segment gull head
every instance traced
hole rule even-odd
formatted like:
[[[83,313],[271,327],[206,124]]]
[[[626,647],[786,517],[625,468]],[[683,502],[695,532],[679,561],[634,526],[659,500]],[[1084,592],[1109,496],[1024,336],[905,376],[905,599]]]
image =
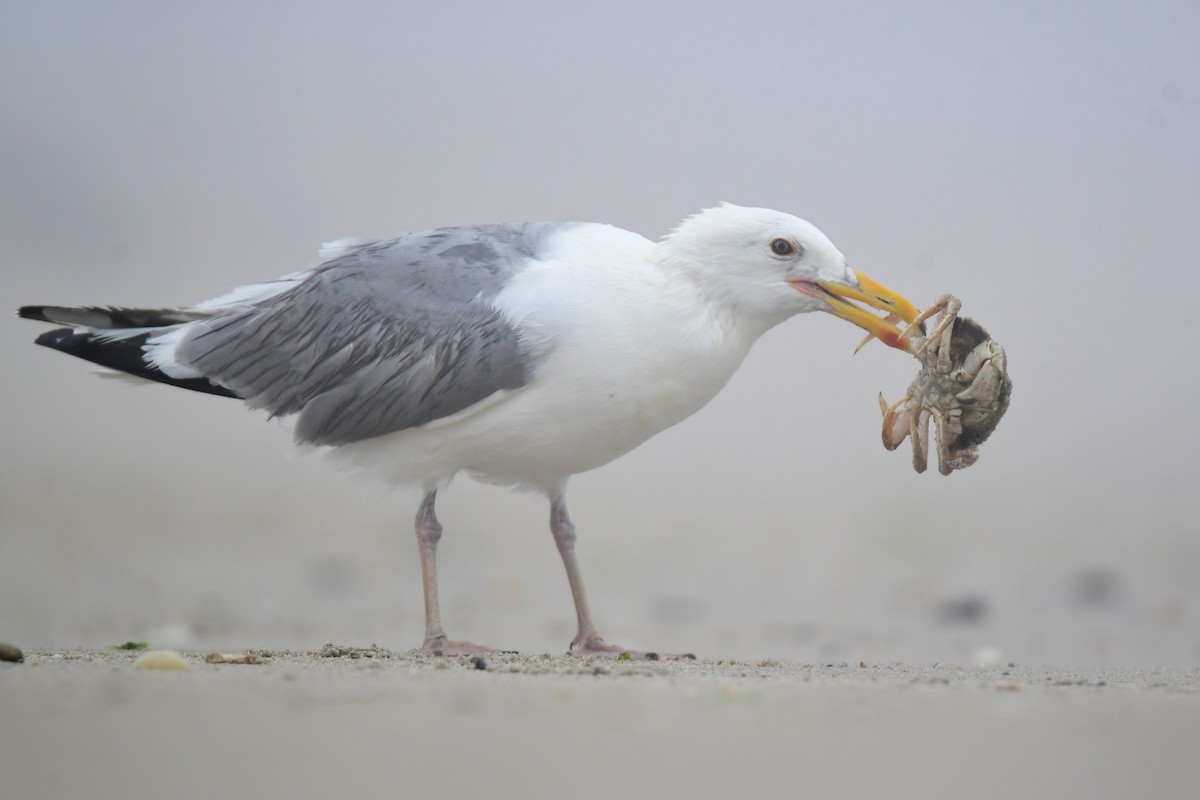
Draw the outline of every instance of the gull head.
[[[655,246],[655,260],[695,279],[715,301],[772,325],[801,312],[822,311],[849,321],[885,343],[906,351],[911,348],[895,323],[915,320],[919,312],[910,301],[850,267],[845,257],[819,228],[793,215],[769,209],[743,207],[725,203],[690,216]],[[884,311],[882,318],[863,306]]]

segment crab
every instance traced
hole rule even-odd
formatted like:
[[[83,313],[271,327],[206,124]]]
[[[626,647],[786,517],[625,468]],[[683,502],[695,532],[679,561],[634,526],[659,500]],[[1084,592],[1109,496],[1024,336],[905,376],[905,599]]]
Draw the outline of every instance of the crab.
[[[914,468],[919,474],[927,468],[929,421],[934,423],[940,474],[946,475],[974,464],[979,456],[979,448],[996,427],[1009,405],[1012,383],[1008,375],[1004,349],[973,319],[957,316],[962,302],[947,293],[913,320],[903,334],[912,344],[911,350],[921,363],[921,369],[903,398],[889,405],[880,393],[879,400],[883,416],[882,440],[886,449],[895,450],[911,435]],[[928,336],[924,335],[924,322],[936,314],[938,318]]]

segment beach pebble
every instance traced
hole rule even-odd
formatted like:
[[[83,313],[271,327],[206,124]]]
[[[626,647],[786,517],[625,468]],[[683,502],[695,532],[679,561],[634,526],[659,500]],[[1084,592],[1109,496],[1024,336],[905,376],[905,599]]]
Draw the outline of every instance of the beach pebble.
[[[1002,651],[996,647],[981,647],[973,652],[973,660],[976,666],[989,668],[1001,666],[1004,662],[1004,657]]]
[[[184,671],[192,669],[189,663],[178,651],[164,650],[147,652],[137,658],[133,663],[134,669],[176,671]]]
[[[205,658],[205,662],[212,664],[261,664],[262,660],[259,655],[252,653],[239,653],[235,654],[214,652],[209,654]]]
[[[0,643],[0,661],[19,663],[24,662],[24,656],[22,651],[15,646],[8,644]]]
[[[980,596],[970,595],[952,597],[941,600],[934,609],[936,621],[942,624],[959,625],[976,625],[981,623],[988,614],[989,608],[986,599]]]

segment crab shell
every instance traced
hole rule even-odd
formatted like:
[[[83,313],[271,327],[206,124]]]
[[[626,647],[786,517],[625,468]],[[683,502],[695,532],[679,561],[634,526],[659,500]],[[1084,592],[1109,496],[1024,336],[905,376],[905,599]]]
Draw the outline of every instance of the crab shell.
[[[931,419],[934,425],[940,473],[944,475],[971,465],[978,459],[980,446],[993,432],[1009,405],[1012,383],[1008,375],[1004,349],[973,319],[957,316],[959,301],[945,295],[926,314],[938,311],[949,318],[939,322],[924,349],[918,349],[921,369],[905,397],[889,407],[880,395],[884,419],[882,435],[884,447],[891,450],[897,449],[906,437],[912,436],[914,470],[924,473],[928,459],[928,430]]]

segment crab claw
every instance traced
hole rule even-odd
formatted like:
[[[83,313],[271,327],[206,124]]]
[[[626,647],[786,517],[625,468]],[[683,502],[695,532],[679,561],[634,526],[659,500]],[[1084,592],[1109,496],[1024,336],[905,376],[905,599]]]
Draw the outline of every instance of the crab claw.
[[[906,395],[896,402],[889,405],[880,392],[879,403],[883,415],[882,438],[884,447],[890,451],[896,450],[910,433],[910,416],[907,410],[897,412],[903,406],[911,399],[911,395]]]

